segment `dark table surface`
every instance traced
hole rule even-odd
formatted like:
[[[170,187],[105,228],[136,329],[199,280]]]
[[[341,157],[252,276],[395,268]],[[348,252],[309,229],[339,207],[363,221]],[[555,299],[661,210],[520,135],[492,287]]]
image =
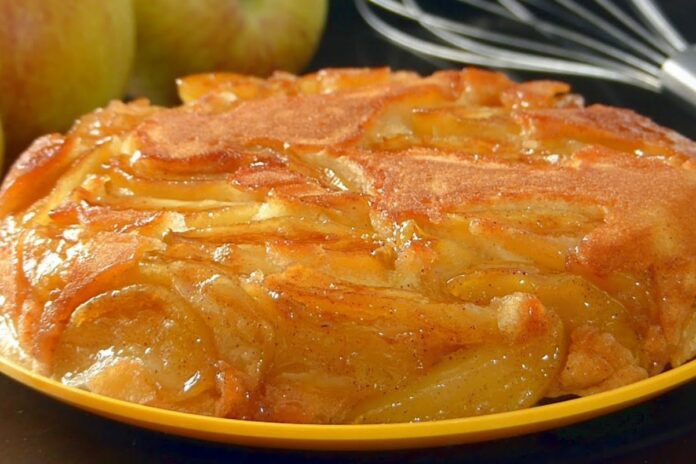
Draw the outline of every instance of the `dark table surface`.
[[[137,464],[144,463],[353,462],[496,462],[533,462],[696,463],[696,397],[696,383],[692,383],[632,408],[573,426],[516,438],[472,445],[406,451],[345,453],[264,450],[201,442],[164,435],[106,420],[51,400],[7,378],[0,376],[0,464],[47,463],[120,463]],[[398,49],[378,37],[364,25],[349,0],[333,0],[325,37],[310,69],[344,66],[388,66],[427,73],[450,65],[418,57]],[[632,108],[692,138],[696,138],[696,119],[669,99],[622,85],[564,78],[591,101]],[[696,30],[693,26],[696,8],[693,0],[665,0],[660,3],[691,42],[696,42]],[[515,74],[521,78],[534,76]]]

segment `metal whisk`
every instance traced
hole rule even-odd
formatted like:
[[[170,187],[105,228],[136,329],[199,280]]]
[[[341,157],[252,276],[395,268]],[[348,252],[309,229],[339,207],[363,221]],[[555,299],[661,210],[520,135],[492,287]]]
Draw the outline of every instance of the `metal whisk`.
[[[369,25],[384,37],[400,46],[424,55],[460,63],[528,71],[574,75],[611,80],[633,85],[657,92],[667,91],[696,108],[696,47],[685,41],[652,0],[629,0],[621,7],[613,0],[594,0],[582,4],[575,0],[456,0],[480,11],[515,23],[536,32],[540,38],[504,33],[445,17],[428,10],[433,4],[424,0],[355,0],[359,12]],[[411,21],[417,26],[416,30],[395,26],[389,18]]]

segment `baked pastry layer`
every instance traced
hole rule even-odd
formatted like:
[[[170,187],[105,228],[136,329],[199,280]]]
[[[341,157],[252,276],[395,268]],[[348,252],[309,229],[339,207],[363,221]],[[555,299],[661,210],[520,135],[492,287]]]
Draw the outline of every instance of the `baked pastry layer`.
[[[146,101],[116,102],[79,120],[66,135],[52,134],[38,139],[16,162],[0,190],[0,352],[66,384],[135,402],[202,414],[254,420],[321,423],[420,421],[490,413],[532,406],[545,397],[590,394],[633,382],[686,362],[696,354],[696,144],[628,110],[596,105],[588,106],[563,83],[553,81],[513,82],[501,74],[474,69],[439,72],[427,77],[384,69],[332,69],[301,77],[278,73],[267,80],[231,74],[192,75],[178,83],[184,105],[171,109],[150,106]]]

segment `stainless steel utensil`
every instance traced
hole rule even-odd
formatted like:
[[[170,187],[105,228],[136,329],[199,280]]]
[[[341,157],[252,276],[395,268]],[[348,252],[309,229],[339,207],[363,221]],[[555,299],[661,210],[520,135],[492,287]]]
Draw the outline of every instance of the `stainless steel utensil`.
[[[627,0],[622,8],[615,0],[594,0],[581,3],[575,0],[456,0],[491,15],[521,24],[538,34],[541,40],[496,31],[444,17],[428,10],[428,2],[424,0],[355,0],[359,12],[369,25],[384,37],[402,47],[424,55],[461,63],[509,69],[573,75],[605,79],[633,85],[657,92],[667,91],[696,109],[696,46],[685,41],[652,0]],[[412,21],[419,27],[406,29],[395,26],[389,17]]]

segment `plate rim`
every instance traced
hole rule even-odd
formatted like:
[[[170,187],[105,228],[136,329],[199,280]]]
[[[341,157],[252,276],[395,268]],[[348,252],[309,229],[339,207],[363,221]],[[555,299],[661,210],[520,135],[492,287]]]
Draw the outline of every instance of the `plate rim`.
[[[20,383],[52,398],[109,419],[168,434],[214,442],[267,448],[317,450],[372,450],[405,449],[472,443],[511,437],[546,430],[580,422],[637,404],[696,379],[696,360],[632,384],[584,397],[514,411],[454,419],[414,423],[342,425],[291,424],[220,418],[168,410],[120,400],[66,385],[28,369],[0,356],[0,372]]]

